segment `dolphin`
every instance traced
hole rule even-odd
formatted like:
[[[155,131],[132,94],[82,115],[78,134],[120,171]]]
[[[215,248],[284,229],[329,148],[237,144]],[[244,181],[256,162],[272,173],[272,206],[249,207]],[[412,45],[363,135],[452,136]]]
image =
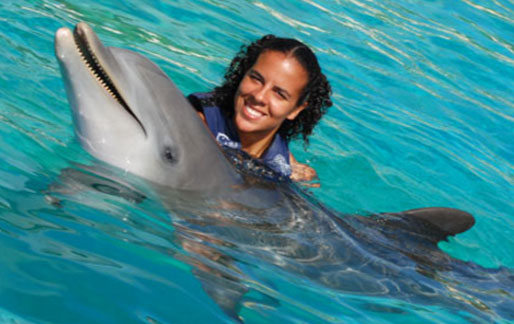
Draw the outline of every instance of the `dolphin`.
[[[251,171],[267,168],[242,152],[222,151],[183,95],[161,69],[144,56],[125,49],[105,47],[87,23],[78,23],[74,30],[62,27],[55,34],[55,52],[60,65],[78,139],[84,149],[99,160],[137,176],[152,184],[171,215],[175,227],[174,238],[187,253],[175,255],[193,266],[193,271],[210,297],[232,318],[239,320],[238,310],[245,295],[250,288],[248,276],[238,268],[238,260],[250,255],[273,267],[290,272],[344,293],[391,297],[414,303],[425,303],[473,313],[484,319],[513,318],[509,310],[514,308],[514,277],[508,269],[485,269],[475,264],[454,259],[438,249],[437,243],[472,227],[475,221],[470,213],[450,208],[425,208],[396,213],[385,213],[366,216],[340,214],[327,208],[289,181],[263,179]],[[63,175],[90,188],[102,188],[102,192],[118,194],[136,201],[146,197],[104,168],[83,167],[66,171]],[[208,202],[195,200],[197,192],[217,198]],[[277,303],[270,297],[267,301],[273,308]]]
[[[88,24],[79,22],[73,31],[67,28],[60,28],[55,35],[55,53],[61,68],[68,98],[72,108],[76,136],[85,150],[98,159],[126,171],[164,186],[186,190],[207,190],[236,184],[241,181],[234,169],[217,146],[212,136],[204,126],[186,99],[164,72],[149,60],[134,52],[118,48],[105,47]]]

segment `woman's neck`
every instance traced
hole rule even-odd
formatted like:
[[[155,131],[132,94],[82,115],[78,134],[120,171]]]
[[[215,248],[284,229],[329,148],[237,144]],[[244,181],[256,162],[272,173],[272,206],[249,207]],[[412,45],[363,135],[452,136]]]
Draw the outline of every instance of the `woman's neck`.
[[[242,150],[254,157],[259,158],[263,155],[264,152],[268,149],[272,142],[276,131],[265,134],[245,133],[238,133],[241,141]]]

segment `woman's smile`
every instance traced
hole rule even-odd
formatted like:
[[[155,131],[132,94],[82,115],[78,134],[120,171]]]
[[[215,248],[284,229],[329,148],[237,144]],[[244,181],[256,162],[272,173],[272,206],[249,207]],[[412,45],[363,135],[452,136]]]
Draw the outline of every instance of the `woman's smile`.
[[[245,103],[243,111],[245,115],[248,119],[255,120],[257,120],[262,117],[265,116],[265,113],[264,113],[259,110],[255,108],[253,108],[248,104]]]

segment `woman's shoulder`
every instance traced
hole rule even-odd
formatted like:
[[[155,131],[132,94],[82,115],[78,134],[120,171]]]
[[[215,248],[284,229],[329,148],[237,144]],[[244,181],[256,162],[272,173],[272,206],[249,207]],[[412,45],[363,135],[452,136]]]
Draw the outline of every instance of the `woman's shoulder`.
[[[196,92],[188,95],[186,98],[197,111],[203,112],[205,108],[209,107],[213,107],[212,100],[214,93],[212,92]]]
[[[198,93],[193,93],[187,96],[187,98],[197,112],[202,113],[208,122],[209,126],[212,126],[210,120],[214,123],[219,123],[225,120],[224,115],[219,107],[212,100],[213,96],[213,92],[196,92]]]

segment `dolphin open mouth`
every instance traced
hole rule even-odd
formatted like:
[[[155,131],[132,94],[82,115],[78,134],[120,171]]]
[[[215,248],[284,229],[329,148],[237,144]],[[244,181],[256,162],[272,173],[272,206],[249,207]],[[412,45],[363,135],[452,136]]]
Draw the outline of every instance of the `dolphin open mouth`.
[[[109,94],[136,120],[141,127],[146,137],[146,130],[142,123],[134,112],[130,108],[118,89],[116,88],[115,83],[108,74],[106,70],[102,65],[99,57],[95,53],[88,38],[87,31],[80,28],[80,24],[73,29],[73,38],[78,51],[84,63],[91,73],[105,90]]]

